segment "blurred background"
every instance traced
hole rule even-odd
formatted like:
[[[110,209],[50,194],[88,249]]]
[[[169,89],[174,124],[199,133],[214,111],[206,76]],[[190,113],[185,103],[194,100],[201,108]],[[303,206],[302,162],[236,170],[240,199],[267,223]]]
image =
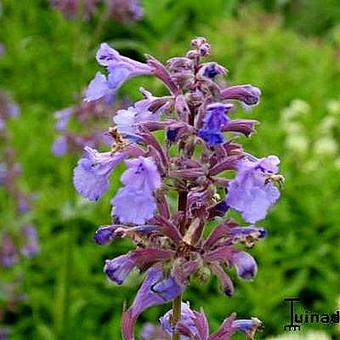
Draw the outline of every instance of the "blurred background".
[[[180,0],[141,0],[139,4],[128,1],[85,1],[82,6],[62,5],[63,1],[31,0],[2,0],[0,8],[0,300],[0,338],[23,339],[120,339],[120,317],[124,302],[131,303],[140,282],[140,275],[132,275],[124,286],[118,287],[109,283],[102,271],[104,260],[125,252],[132,248],[128,241],[120,240],[109,246],[99,247],[92,239],[97,226],[110,223],[110,193],[97,203],[88,203],[79,197],[72,186],[72,170],[81,154],[83,144],[102,144],[100,132],[111,125],[113,112],[141,96],[137,90],[141,85],[158,96],[166,93],[159,81],[148,78],[133,79],[123,86],[113,106],[83,104],[81,99],[84,88],[100,68],[95,61],[95,53],[101,42],[106,41],[123,54],[142,61],[144,53],[150,53],[164,62],[171,57],[185,54],[193,37],[206,36],[212,46],[211,58],[231,70],[226,80],[230,84],[249,83],[262,89],[262,102],[251,112],[236,112],[236,116],[259,119],[261,123],[252,139],[241,139],[249,152],[258,156],[276,154],[282,159],[281,172],[286,178],[281,200],[261,225],[269,230],[269,236],[251,251],[260,266],[255,282],[243,282],[236,279],[236,295],[229,299],[220,295],[217,281],[212,278],[203,286],[193,282],[184,296],[195,310],[204,307],[213,331],[225,317],[235,310],[240,318],[255,316],[264,321],[265,326],[258,339],[269,339],[283,334],[283,326],[289,319],[287,306],[283,301],[283,297],[300,297],[305,310],[328,314],[340,308],[340,74],[340,4],[338,0]],[[303,325],[304,331],[320,331],[312,335],[291,335],[290,339],[340,339],[339,325]],[[155,322],[170,306],[150,308],[139,318],[138,329],[147,321]],[[119,184],[120,169],[113,175],[111,195]]]

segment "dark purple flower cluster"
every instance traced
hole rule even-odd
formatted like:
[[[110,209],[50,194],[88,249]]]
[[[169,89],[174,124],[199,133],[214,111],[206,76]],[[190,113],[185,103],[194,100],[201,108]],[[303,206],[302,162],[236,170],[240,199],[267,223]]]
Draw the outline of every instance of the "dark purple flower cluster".
[[[108,121],[112,114],[113,109],[111,104],[102,99],[89,102],[82,101],[76,105],[64,109],[56,112],[54,114],[56,121],[54,127],[57,135],[52,146],[52,151],[54,155],[59,157],[71,153],[79,153],[85,146],[94,147],[96,148],[103,144],[107,144],[110,139],[103,131],[104,131]],[[84,127],[86,127],[86,131],[84,131]],[[90,133],[87,131],[93,131]]]
[[[139,315],[148,307],[173,301],[173,310],[160,319],[163,331],[174,339],[228,339],[237,330],[245,333],[248,339],[252,339],[261,322],[254,318],[247,320],[235,320],[234,314],[226,319],[218,331],[209,336],[209,328],[204,312],[193,312],[186,303],[181,305],[181,296],[193,275],[208,272],[216,276],[225,295],[232,296],[235,287],[227,272],[234,268],[241,279],[250,280],[255,277],[257,270],[256,260],[245,250],[266,236],[266,230],[254,224],[265,218],[269,210],[281,195],[277,187],[284,179],[278,172],[279,159],[275,156],[258,158],[246,152],[234,140],[237,135],[250,136],[255,130],[256,120],[231,118],[238,102],[247,106],[257,105],[261,93],[258,88],[248,85],[222,87],[217,79],[227,73],[226,69],[214,62],[201,62],[210,52],[210,46],[204,37],[192,40],[192,49],[183,57],[170,58],[164,65],[150,55],[145,64],[124,57],[106,44],[102,44],[97,54],[98,63],[107,68],[108,76],[98,73],[87,89],[87,101],[96,100],[115,93],[121,84],[130,78],[142,74],[152,75],[160,79],[169,90],[169,96],[157,97],[141,88],[144,98],[125,110],[119,110],[113,119],[114,126],[108,130],[113,142],[111,151],[101,153],[89,147],[85,147],[85,154],[74,170],[74,185],[78,192],[90,200],[98,200],[109,189],[109,180],[117,164],[124,161],[127,168],[121,177],[122,186],[111,200],[113,224],[100,227],[96,232],[95,241],[99,244],[110,244],[115,238],[128,237],[134,242],[136,249],[111,260],[106,260],[104,271],[112,282],[122,285],[134,268],[146,272],[146,277],[131,307],[124,312],[122,325],[124,338],[130,340],[134,338],[134,325]],[[237,210],[249,225],[242,226],[227,216],[229,209]],[[204,237],[207,222],[215,222],[215,226],[208,237]]]
[[[136,21],[142,19],[143,13],[139,0],[50,0],[52,6],[61,12],[65,17],[70,18],[74,18],[79,17],[87,19],[97,11],[99,6],[102,4],[106,7],[107,16],[117,21],[122,22]]]

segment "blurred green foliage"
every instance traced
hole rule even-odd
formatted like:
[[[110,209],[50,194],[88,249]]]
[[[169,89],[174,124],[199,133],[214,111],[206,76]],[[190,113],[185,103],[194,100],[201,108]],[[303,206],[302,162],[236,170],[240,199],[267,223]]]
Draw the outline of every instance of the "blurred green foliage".
[[[301,298],[306,309],[327,313],[334,311],[340,284],[339,272],[340,258],[339,245],[340,179],[332,157],[323,159],[314,171],[306,171],[304,165],[313,155],[301,156],[285,147],[286,132],[280,113],[295,99],[305,100],[312,108],[302,122],[307,131],[315,131],[327,113],[325,107],[328,100],[339,98],[340,80],[339,43],[339,5],[336,0],[290,1],[260,1],[254,5],[251,1],[194,0],[144,0],[145,17],[142,22],[125,25],[101,21],[100,13],[89,22],[67,21],[58,13],[50,9],[47,1],[4,0],[0,24],[0,40],[5,44],[6,54],[0,61],[0,87],[10,90],[22,109],[21,117],[9,125],[12,139],[24,169],[22,188],[37,194],[33,217],[40,233],[41,253],[35,259],[22,263],[0,277],[7,280],[19,273],[23,275],[26,300],[4,319],[12,327],[14,339],[118,339],[120,332],[120,316],[124,301],[131,303],[140,281],[139,275],[133,275],[122,288],[108,284],[102,270],[104,260],[125,252],[132,247],[128,242],[118,241],[107,247],[99,247],[92,242],[92,236],[98,225],[110,222],[110,193],[97,205],[82,201],[74,191],[72,184],[72,170],[77,160],[77,154],[58,159],[52,156],[50,149],[54,137],[53,112],[73,103],[74,95],[80,92],[99,68],[93,58],[100,41],[107,41],[126,54],[141,59],[146,51],[163,61],[173,56],[184,54],[192,37],[199,35],[206,36],[213,46],[212,58],[231,70],[227,81],[232,84],[250,83],[263,89],[262,101],[252,113],[236,112],[237,117],[249,115],[261,121],[256,135],[250,140],[241,139],[248,151],[258,156],[277,153],[282,160],[281,172],[286,178],[281,201],[262,224],[269,232],[269,237],[252,250],[260,266],[255,282],[242,282],[236,279],[236,295],[229,300],[219,293],[217,282],[212,278],[204,287],[193,281],[184,297],[196,308],[204,307],[212,329],[216,329],[224,317],[234,311],[241,317],[255,316],[265,321],[265,330],[259,338],[282,333],[282,328],[288,319],[284,297],[297,296]],[[146,78],[138,78],[123,86],[122,95],[138,98],[137,88],[142,85],[157,94],[165,93],[159,82]],[[155,321],[169,306],[149,309],[139,320],[139,325],[148,320]],[[119,184],[119,168],[112,181],[112,195]],[[335,328],[317,325],[323,330],[335,336]],[[0,211],[1,226],[9,222],[3,220],[4,212]],[[0,191],[0,200],[6,200],[5,192]]]

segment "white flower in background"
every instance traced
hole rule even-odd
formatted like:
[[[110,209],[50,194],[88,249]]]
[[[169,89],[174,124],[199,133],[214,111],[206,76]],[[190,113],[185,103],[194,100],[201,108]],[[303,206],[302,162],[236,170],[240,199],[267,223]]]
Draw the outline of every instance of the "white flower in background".
[[[292,134],[287,136],[285,143],[286,148],[290,151],[294,153],[299,153],[297,154],[303,155],[307,154],[309,146],[309,141],[304,135],[300,134]]]
[[[304,115],[310,113],[311,109],[311,105],[306,102],[300,99],[296,99],[292,101],[291,106],[292,110],[296,112],[297,114],[301,114]]]
[[[328,115],[324,118],[323,118],[319,125],[319,132],[323,134],[327,134],[332,132],[330,131],[339,124],[337,120],[334,116]]]
[[[302,100],[298,99],[294,99],[288,107],[282,110],[281,117],[282,121],[285,122],[294,120],[309,113],[310,113],[311,109],[310,105],[306,102]]]
[[[325,157],[331,157],[336,155],[338,151],[338,147],[337,143],[335,139],[329,136],[325,136],[316,140],[314,146],[314,153],[316,156]]]
[[[288,122],[285,124],[283,124],[283,127],[286,133],[289,134],[303,134],[305,129],[303,125],[299,122],[295,122],[296,121],[292,122]]]

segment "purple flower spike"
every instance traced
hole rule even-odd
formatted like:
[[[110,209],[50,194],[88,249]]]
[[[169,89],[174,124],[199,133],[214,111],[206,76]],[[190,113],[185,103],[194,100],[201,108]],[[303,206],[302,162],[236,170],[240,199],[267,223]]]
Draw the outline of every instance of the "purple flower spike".
[[[278,170],[279,159],[275,156],[269,156],[269,157],[258,160],[254,162],[246,159],[241,160],[238,165],[238,172],[236,178],[229,183],[228,190],[228,195],[226,201],[228,206],[240,212],[245,220],[250,223],[254,223],[265,218],[269,209],[273,206],[280,196],[280,192],[272,182],[273,175],[277,174]]]
[[[107,244],[116,238],[129,238],[135,246],[135,250],[106,262],[104,270],[112,281],[121,285],[135,267],[148,273],[131,307],[123,313],[122,330],[124,340],[133,340],[135,323],[139,315],[149,307],[173,301],[173,309],[164,315],[160,320],[166,335],[158,335],[156,327],[149,327],[143,335],[147,339],[159,336],[163,340],[170,338],[205,340],[229,340],[237,330],[243,331],[249,340],[253,338],[254,326],[246,320],[235,322],[235,313],[225,319],[219,329],[209,337],[209,325],[203,310],[199,312],[191,310],[188,304],[181,304],[181,294],[194,276],[204,281],[212,274],[218,278],[223,294],[233,296],[234,284],[226,269],[237,272],[238,277],[247,280],[253,279],[257,272],[256,259],[236,246],[251,247],[266,235],[265,229],[256,227],[255,223],[265,217],[280,195],[276,184],[281,184],[284,178],[278,174],[279,159],[275,156],[258,159],[248,153],[232,138],[225,139],[224,133],[234,136],[240,134],[249,137],[254,133],[257,121],[248,119],[231,119],[229,114],[235,106],[229,100],[238,100],[243,107],[256,105],[260,101],[261,90],[250,85],[242,85],[223,88],[217,78],[229,72],[217,63],[201,61],[211,53],[210,45],[204,37],[198,37],[192,40],[192,47],[184,56],[171,58],[164,64],[150,55],[146,55],[146,64],[125,57],[105,43],[101,45],[96,57],[99,64],[106,68],[107,74],[98,73],[87,90],[87,101],[113,97],[121,85],[133,76],[150,74],[161,80],[168,90],[168,95],[157,97],[140,87],[143,98],[126,109],[119,110],[113,118],[115,126],[109,129],[112,145],[111,152],[101,154],[91,148],[79,162],[74,173],[75,186],[83,196],[95,200],[102,196],[108,187],[109,178],[115,165],[123,159],[127,167],[121,176],[122,184],[111,201],[113,225],[100,227],[94,238],[98,244]],[[228,216],[232,209],[238,211],[248,226],[242,227]],[[113,4],[122,3],[131,4],[133,0],[106,0]],[[113,9],[122,10],[123,6],[116,5]],[[207,228],[212,229],[208,237]],[[181,308],[181,313],[174,313]]]
[[[123,314],[122,327],[124,340],[130,340],[134,339],[133,333],[135,323],[138,317],[143,311],[152,306],[163,304],[172,300],[181,294],[184,288],[178,284],[172,276],[165,278],[162,270],[158,268],[153,267],[148,270],[145,279],[136,296],[133,305]]]
[[[223,127],[228,123],[229,119],[226,114],[229,110],[233,108],[233,105],[231,104],[214,103],[207,106],[206,115],[203,121],[205,125],[199,131],[199,136],[207,142],[209,146],[217,145],[223,143],[224,139],[223,133],[221,132]]]
[[[128,154],[123,152],[118,152],[114,154],[110,152],[101,153],[96,150],[89,147],[85,147],[85,154],[84,158],[80,159],[77,166],[74,170],[73,182],[76,189],[81,195],[90,200],[96,201],[107,191],[109,183],[109,177],[117,164],[129,156]]]
[[[238,276],[246,280],[251,280],[256,276],[257,270],[257,265],[253,257],[247,253],[243,251],[235,251],[232,255],[230,259],[231,264],[235,267],[237,272]]]

